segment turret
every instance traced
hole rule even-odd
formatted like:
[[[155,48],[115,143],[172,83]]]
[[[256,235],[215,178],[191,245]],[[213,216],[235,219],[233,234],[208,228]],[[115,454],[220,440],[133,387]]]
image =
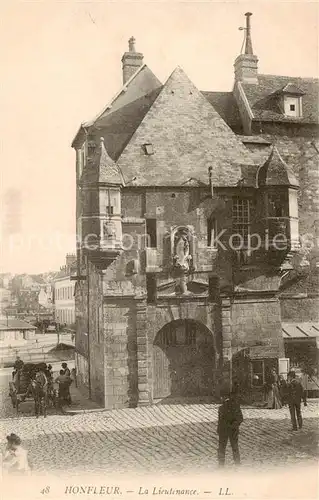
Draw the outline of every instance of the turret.
[[[273,147],[269,157],[266,161],[259,169],[257,176],[257,186],[260,191],[258,206],[258,210],[262,224],[263,245],[270,257],[280,258],[288,253],[295,251],[299,248],[298,205],[298,183],[294,175],[289,167],[284,161],[280,155],[277,148]]]
[[[104,139],[101,138],[99,147],[96,147],[95,153],[92,158],[88,160],[87,164],[83,171],[80,182],[82,195],[81,242],[81,248],[84,254],[99,267],[103,269],[119,254],[122,247],[121,197],[121,188],[123,185],[123,181],[121,173],[118,167],[115,163],[109,156],[105,148]]]

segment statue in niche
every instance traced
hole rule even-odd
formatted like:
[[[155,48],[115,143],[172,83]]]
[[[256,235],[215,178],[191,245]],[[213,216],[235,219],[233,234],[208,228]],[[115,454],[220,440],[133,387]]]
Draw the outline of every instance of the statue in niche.
[[[103,235],[105,240],[114,240],[116,237],[116,229],[114,223],[110,221],[104,221],[103,226]]]
[[[182,230],[176,232],[174,239],[174,252],[173,261],[174,267],[184,272],[190,271],[190,265],[192,258],[190,254],[189,234],[187,230]]]

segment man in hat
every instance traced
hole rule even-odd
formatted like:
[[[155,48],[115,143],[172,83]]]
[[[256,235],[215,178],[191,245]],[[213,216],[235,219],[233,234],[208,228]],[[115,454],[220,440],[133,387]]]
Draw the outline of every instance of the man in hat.
[[[223,400],[218,412],[218,423],[217,432],[219,436],[218,458],[219,466],[224,466],[225,462],[225,456],[227,443],[229,438],[232,449],[234,461],[236,465],[240,465],[240,456],[238,442],[240,424],[243,422],[243,417],[240,405],[237,391],[230,392],[226,389],[221,391],[221,395]]]
[[[7,437],[7,446],[4,454],[2,466],[4,471],[6,471],[10,474],[30,474],[30,467],[28,461],[28,457],[27,452],[21,445],[21,439],[16,434],[12,433]]]
[[[297,422],[300,430],[302,426],[301,403],[303,399],[304,406],[307,406],[306,396],[306,392],[303,387],[301,381],[297,379],[295,371],[290,371],[288,374],[288,382],[286,390],[286,398],[289,408],[291,417],[292,429],[294,431],[298,431]]]

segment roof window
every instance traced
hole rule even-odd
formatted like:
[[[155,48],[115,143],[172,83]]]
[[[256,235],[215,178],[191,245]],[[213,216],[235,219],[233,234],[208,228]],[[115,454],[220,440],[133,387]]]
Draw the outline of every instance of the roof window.
[[[293,117],[301,117],[302,115],[302,104],[301,97],[293,96],[289,96],[285,95],[284,98],[284,112],[286,116]]]
[[[283,106],[284,114],[288,117],[302,117],[302,97],[305,93],[293,83],[289,83],[281,89],[281,93],[283,98]]]
[[[144,143],[142,147],[144,151],[145,155],[153,155],[154,153],[154,151],[153,144],[149,143]]]

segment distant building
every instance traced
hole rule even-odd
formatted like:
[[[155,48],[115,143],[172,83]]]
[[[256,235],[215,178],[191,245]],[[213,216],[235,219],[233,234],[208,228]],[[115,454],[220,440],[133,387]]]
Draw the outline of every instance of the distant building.
[[[43,307],[49,310],[51,310],[53,306],[53,285],[51,284],[42,285],[38,296],[38,303]]]
[[[68,254],[66,257],[66,265],[62,267],[60,271],[53,280],[54,292],[54,318],[57,323],[64,324],[70,326],[75,324],[75,300],[74,296],[75,282],[71,280],[72,267],[77,257],[73,254]]]
[[[0,314],[3,309],[9,307],[11,303],[11,291],[6,288],[0,288]]]
[[[2,317],[0,320],[0,342],[6,345],[11,345],[16,342],[20,342],[23,340],[27,340],[31,339],[35,337],[36,330],[35,326],[28,323],[19,319],[7,318]]]

